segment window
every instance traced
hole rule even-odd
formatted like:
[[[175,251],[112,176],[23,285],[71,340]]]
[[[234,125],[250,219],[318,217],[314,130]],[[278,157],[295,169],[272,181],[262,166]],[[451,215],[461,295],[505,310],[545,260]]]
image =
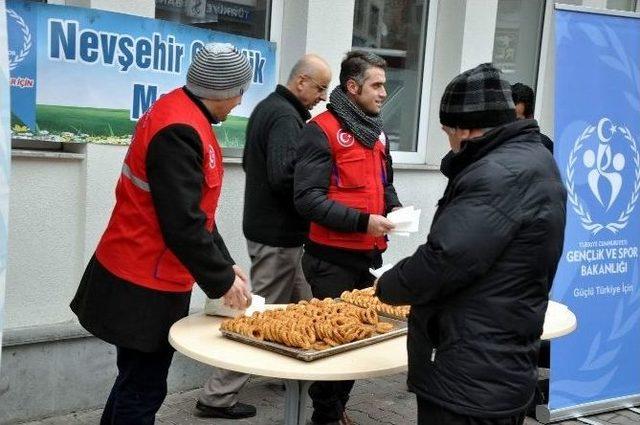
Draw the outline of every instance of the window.
[[[369,19],[369,36],[375,39],[378,39],[378,35],[379,33],[378,28],[380,9],[372,4]],[[379,44],[379,40],[375,40],[378,42]]]
[[[614,10],[633,11],[637,11],[637,0],[607,0],[606,8]]]
[[[409,163],[424,163],[424,141],[418,144],[418,131],[421,105],[426,110],[428,102],[422,102],[425,56],[427,41],[427,22],[430,3],[428,0],[359,0],[355,2],[354,29],[352,40],[353,49],[370,51],[384,58],[388,66],[386,74],[388,96],[382,110],[385,131],[396,160]]]
[[[557,0],[556,3],[561,4],[583,6],[594,8],[600,8],[612,10],[632,11],[636,11],[638,6],[638,0]]]
[[[506,78],[512,83],[521,82],[535,89],[537,78],[545,3],[545,0],[499,0],[498,5],[493,54],[493,63],[502,70]]]
[[[262,39],[269,39],[271,0],[237,0],[233,1],[205,0],[156,0],[156,18],[177,22],[227,33]]]
[[[553,3],[567,5],[630,11],[638,10],[638,0],[556,0],[498,0],[498,7],[494,42],[493,61],[504,72],[505,76],[511,83],[520,82],[530,86],[535,90],[538,86],[538,73],[541,51],[542,31],[546,4],[549,3],[551,11],[553,7]],[[552,14],[547,19],[547,25],[551,22]],[[550,80],[544,84],[552,84]],[[540,92],[539,97],[546,94]],[[542,104],[539,98],[537,104]]]
[[[365,15],[364,11],[363,4],[365,0],[356,0],[355,2],[354,25],[355,29],[362,30],[365,19]]]

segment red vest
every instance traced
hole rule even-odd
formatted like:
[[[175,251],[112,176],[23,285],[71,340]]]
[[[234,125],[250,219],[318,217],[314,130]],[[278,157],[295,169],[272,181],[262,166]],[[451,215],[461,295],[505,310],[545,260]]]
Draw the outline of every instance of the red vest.
[[[385,137],[383,132],[373,148],[369,149],[356,140],[355,136],[342,128],[339,122],[332,112],[326,111],[312,120],[322,129],[329,143],[333,161],[333,167],[328,190],[328,198],[347,206],[366,213],[383,215],[385,211],[384,187],[387,173],[386,166]],[[309,239],[316,243],[340,248],[360,250],[386,249],[387,245],[385,237],[374,237],[366,233],[354,232],[349,233],[336,231],[312,222],[310,228]]]
[[[173,124],[185,124],[194,128],[199,135],[202,145],[204,181],[200,205],[201,210],[206,214],[206,229],[211,232],[215,225],[214,218],[220,193],[223,175],[222,154],[210,122],[202,111],[182,89],[176,89],[157,100],[138,122],[128,151],[125,158],[121,175],[116,188],[116,204],[107,228],[100,241],[96,251],[97,259],[113,274],[132,283],[157,290],[175,292],[186,292],[192,289],[194,279],[183,265],[167,247],[164,243],[150,193],[145,164],[149,143],[159,131]]]

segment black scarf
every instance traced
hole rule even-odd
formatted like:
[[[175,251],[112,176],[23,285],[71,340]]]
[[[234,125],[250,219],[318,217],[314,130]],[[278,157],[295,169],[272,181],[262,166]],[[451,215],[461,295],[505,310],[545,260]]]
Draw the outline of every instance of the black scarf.
[[[349,99],[344,91],[338,85],[331,93],[329,98],[330,102],[326,107],[336,114],[340,122],[350,133],[354,134],[355,138],[368,148],[373,148],[382,131],[383,123],[381,114],[374,116],[368,115]]]

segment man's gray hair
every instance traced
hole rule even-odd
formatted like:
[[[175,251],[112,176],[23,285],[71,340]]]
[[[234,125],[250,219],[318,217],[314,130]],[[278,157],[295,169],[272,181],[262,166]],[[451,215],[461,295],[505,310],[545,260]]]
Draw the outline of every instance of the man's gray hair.
[[[298,76],[303,75],[311,77],[317,72],[318,68],[323,65],[329,68],[329,66],[323,58],[314,54],[307,54],[298,60],[292,69],[289,75],[287,83],[292,83]]]

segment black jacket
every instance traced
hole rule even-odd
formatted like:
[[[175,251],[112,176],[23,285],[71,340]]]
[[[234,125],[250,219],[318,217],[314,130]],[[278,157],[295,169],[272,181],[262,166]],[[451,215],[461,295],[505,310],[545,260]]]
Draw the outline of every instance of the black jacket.
[[[553,142],[548,136],[543,133],[540,133],[541,144],[542,143],[552,154],[553,152]]]
[[[426,244],[420,246],[412,256],[403,260],[378,280],[378,296],[390,304],[411,304],[408,343],[409,365],[408,383],[411,390],[421,397],[460,414],[481,417],[511,416],[524,410],[532,397],[537,378],[537,359],[549,291],[562,252],[565,221],[566,193],[557,167],[549,151],[540,143],[537,123],[533,120],[522,120],[494,129],[480,138],[467,141],[460,153],[446,156],[441,169],[450,181],[437,210]]]
[[[327,195],[330,182],[330,177],[334,167],[332,152],[325,134],[315,122],[309,122],[303,130],[298,151],[298,160],[295,171],[295,182],[294,195],[295,205],[301,215],[311,221],[332,229],[344,232],[367,232],[369,214],[329,199]],[[310,241],[305,246],[305,251],[324,260],[352,268],[365,270],[378,262],[380,253],[345,250],[316,244]],[[387,181],[384,188],[385,212],[389,212],[394,207],[401,206],[393,184],[393,174],[392,161],[387,142],[386,150],[387,154]]]
[[[286,87],[278,85],[275,91],[257,105],[248,122],[243,160],[243,167],[246,174],[244,211],[243,216],[243,229],[245,237],[250,240],[271,246],[286,247],[302,246],[307,236],[308,222],[301,218],[294,207],[293,198],[293,179],[297,148],[301,131],[305,123],[310,117],[309,112],[301,103]]]

